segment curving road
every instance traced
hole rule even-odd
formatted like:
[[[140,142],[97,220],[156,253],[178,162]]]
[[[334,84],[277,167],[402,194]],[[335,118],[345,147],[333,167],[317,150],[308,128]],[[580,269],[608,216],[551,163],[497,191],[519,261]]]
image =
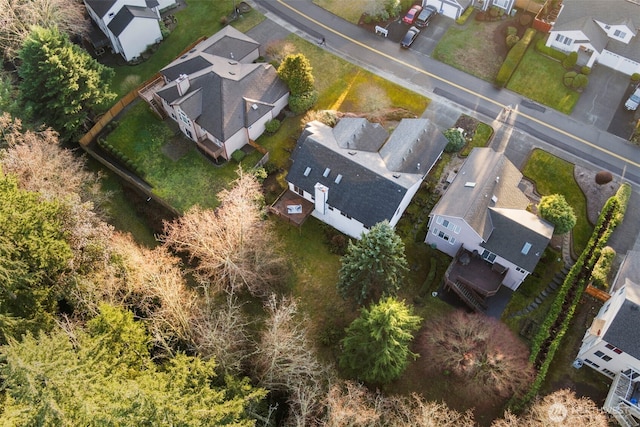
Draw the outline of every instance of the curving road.
[[[532,102],[506,89],[497,89],[491,84],[432,59],[427,55],[412,50],[401,50],[398,44],[352,24],[315,5],[309,0],[253,0],[268,17],[282,20],[302,36],[312,40],[326,38],[327,48],[339,55],[384,77],[402,84],[433,99],[425,115],[429,116],[431,109],[436,110],[441,106],[447,111],[472,112],[484,121],[497,123],[499,146],[516,165],[521,165],[530,149],[536,146],[547,149],[574,162],[587,162],[601,169],[606,169],[636,185],[640,185],[640,150],[623,139],[551,109]]]

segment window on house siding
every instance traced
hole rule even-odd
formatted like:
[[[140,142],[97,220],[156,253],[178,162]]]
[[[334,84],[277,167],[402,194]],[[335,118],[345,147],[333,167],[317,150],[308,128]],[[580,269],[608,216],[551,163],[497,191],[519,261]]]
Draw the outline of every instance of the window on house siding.
[[[567,45],[567,46],[572,44],[573,40],[561,34],[557,34],[556,39],[557,42]]]
[[[615,377],[615,374],[611,371],[605,368],[604,369],[603,367],[602,372],[605,374],[610,377]]]
[[[489,262],[493,263],[494,262],[496,258],[496,254],[493,253],[485,249],[482,254],[482,258]]]
[[[614,37],[620,38],[623,39],[626,37],[626,33],[623,31],[619,30],[615,30],[614,33]]]
[[[615,353],[618,354],[622,354],[623,352],[622,350],[610,344],[606,344],[606,348],[611,350]]]
[[[185,124],[189,126],[190,126],[190,121],[187,115],[181,110],[179,110],[178,113],[180,120]]]
[[[585,363],[586,363],[593,367],[597,368],[601,367],[599,365],[595,363],[588,359],[585,359]]]

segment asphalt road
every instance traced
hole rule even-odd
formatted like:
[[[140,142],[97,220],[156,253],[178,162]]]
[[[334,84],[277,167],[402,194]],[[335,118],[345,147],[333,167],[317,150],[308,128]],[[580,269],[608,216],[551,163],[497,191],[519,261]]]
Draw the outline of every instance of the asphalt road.
[[[627,227],[618,250],[630,250],[640,230],[637,211],[640,215],[640,150],[624,139],[598,127],[611,122],[613,127],[617,112],[611,112],[611,107],[601,101],[608,94],[603,92],[593,98],[591,105],[581,106],[582,113],[572,117],[540,105],[506,89],[497,89],[491,84],[433,59],[428,55],[444,30],[440,25],[430,24],[411,49],[401,49],[398,42],[383,37],[348,22],[317,6],[308,0],[253,0],[257,7],[283,30],[292,32],[312,42],[325,38],[328,50],[362,67],[430,98],[431,102],[424,115],[444,128],[450,126],[461,113],[469,114],[492,125],[496,131],[492,146],[505,152],[508,158],[519,167],[523,165],[532,148],[540,147],[573,163],[596,169],[608,170],[635,185],[626,220]],[[258,29],[251,36],[262,42],[275,39],[277,30],[265,24],[262,35]],[[426,47],[417,44],[428,43]]]

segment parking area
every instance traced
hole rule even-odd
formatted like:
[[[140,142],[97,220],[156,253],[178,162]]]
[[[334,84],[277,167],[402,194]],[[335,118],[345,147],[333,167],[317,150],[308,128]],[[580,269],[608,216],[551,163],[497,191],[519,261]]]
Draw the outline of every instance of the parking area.
[[[416,52],[430,56],[438,42],[447,30],[454,22],[452,19],[442,16],[435,16],[430,22],[428,26],[424,28],[420,28],[420,34],[412,45],[410,49]],[[410,25],[404,24],[400,18],[390,23],[386,28],[388,32],[388,39],[399,44],[402,39],[410,27]]]
[[[625,92],[620,101],[607,130],[608,132],[620,137],[628,140],[632,136],[635,125],[640,118],[640,108],[635,111],[630,111],[625,108],[624,104],[635,88],[635,84],[628,84]]]

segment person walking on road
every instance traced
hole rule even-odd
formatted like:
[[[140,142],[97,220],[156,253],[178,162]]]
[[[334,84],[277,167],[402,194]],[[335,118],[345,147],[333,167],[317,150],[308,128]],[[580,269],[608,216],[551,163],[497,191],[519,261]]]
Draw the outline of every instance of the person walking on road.
[[[321,40],[318,44],[321,46],[326,46],[326,41],[324,35],[321,39]]]

